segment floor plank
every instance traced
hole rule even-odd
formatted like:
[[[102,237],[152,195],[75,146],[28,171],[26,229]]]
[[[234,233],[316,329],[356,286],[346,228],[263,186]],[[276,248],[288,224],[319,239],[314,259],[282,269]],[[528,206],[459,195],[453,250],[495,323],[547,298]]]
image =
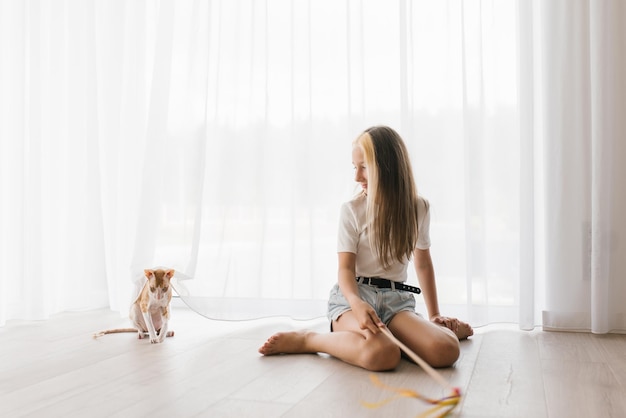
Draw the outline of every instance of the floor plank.
[[[473,411],[471,416],[482,417],[534,417],[538,418],[548,416],[544,399],[544,392],[541,366],[539,352],[534,334],[520,331],[501,330],[496,332],[487,332],[482,335],[481,349],[467,389],[467,393],[463,405],[464,411]]]

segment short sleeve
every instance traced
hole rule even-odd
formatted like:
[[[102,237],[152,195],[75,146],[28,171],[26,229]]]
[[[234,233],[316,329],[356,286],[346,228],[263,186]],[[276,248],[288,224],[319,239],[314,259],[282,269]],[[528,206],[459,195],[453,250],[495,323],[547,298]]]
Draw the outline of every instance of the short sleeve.
[[[357,218],[352,206],[347,203],[345,203],[341,206],[338,233],[338,239],[337,252],[348,252],[356,254],[358,249],[359,234]]]

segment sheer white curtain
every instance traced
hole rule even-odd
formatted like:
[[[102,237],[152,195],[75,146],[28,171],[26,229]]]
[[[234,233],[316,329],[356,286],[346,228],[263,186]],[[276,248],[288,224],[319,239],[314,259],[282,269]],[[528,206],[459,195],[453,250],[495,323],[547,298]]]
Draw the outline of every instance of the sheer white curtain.
[[[206,316],[243,318],[279,314],[301,317],[322,315],[328,291],[336,279],[335,237],[339,205],[354,193],[349,143],[363,128],[380,123],[395,127],[408,142],[420,192],[432,202],[432,250],[443,308],[476,324],[514,320],[525,327],[540,323],[540,311],[570,312],[556,304],[550,280],[562,287],[563,268],[580,262],[553,255],[574,243],[566,233],[579,233],[581,250],[586,244],[581,227],[557,223],[549,215],[566,207],[551,200],[562,181],[570,190],[580,187],[548,162],[552,151],[572,169],[582,163],[549,144],[571,144],[564,132],[572,107],[582,116],[586,98],[614,111],[621,94],[612,92],[619,75],[598,76],[602,95],[583,97],[554,97],[549,77],[571,61],[560,62],[542,46],[559,8],[513,1],[383,2],[337,1],[149,1],[0,2],[0,88],[1,228],[0,325],[10,318],[42,318],[59,311],[108,306],[125,314],[137,275],[143,268],[160,265],[178,269],[178,289],[188,303]],[[588,128],[607,127],[596,135],[614,138],[624,127],[599,108]],[[603,251],[590,263],[602,283],[604,257],[612,261],[610,274],[619,277],[619,262]],[[610,167],[587,164],[590,171],[617,180],[618,159]],[[570,59],[581,60],[579,45],[555,36],[554,48],[565,42]],[[614,223],[613,235],[605,234],[596,245],[618,245],[620,226]],[[620,206],[601,207],[598,220],[616,219]],[[611,61],[618,44],[611,44],[592,55]],[[591,205],[590,195],[567,209],[567,217]],[[602,155],[617,156],[615,139],[599,149]],[[600,37],[614,34],[588,31],[587,48]],[[601,182],[615,203],[620,201],[607,183]],[[576,10],[601,13],[584,2]]]
[[[526,171],[523,180],[523,212],[527,227],[522,248],[523,282],[530,286],[522,292],[527,301],[532,300],[533,284],[545,274],[545,289],[534,286],[534,290],[545,290],[545,296],[540,298],[544,329],[587,330],[597,333],[626,332],[626,265],[622,248],[626,230],[626,221],[622,215],[626,207],[626,196],[620,182],[625,177],[626,147],[626,122],[622,114],[626,106],[626,82],[624,76],[626,68],[626,29],[623,24],[626,19],[626,5],[619,1],[520,2],[521,68],[520,86],[523,120],[522,142],[524,149],[522,164]],[[522,304],[527,324],[532,316],[529,304]]]
[[[0,7],[0,263],[3,272],[0,279],[0,325],[13,318],[44,319],[56,312],[109,306],[126,311],[131,291],[129,272],[138,212],[137,196],[141,188],[141,169],[143,165],[153,63],[154,37],[158,9],[151,2],[37,1],[1,1]]]
[[[176,283],[186,302],[209,317],[251,317],[284,313],[300,317],[322,315],[329,289],[336,280],[336,236],[339,205],[354,194],[350,157],[351,140],[364,128],[381,122],[397,128],[409,144],[421,193],[431,200],[433,211],[433,253],[438,273],[441,302],[449,312],[480,322],[517,320],[519,200],[516,39],[516,10],[514,2],[319,2],[218,2],[182,5],[177,2],[173,20],[159,21],[157,32],[170,42],[157,45],[156,62],[172,64],[156,68],[152,94],[168,99],[154,103],[148,159],[164,171],[145,166],[137,236],[133,264],[134,272],[154,264],[172,266],[192,279]]]

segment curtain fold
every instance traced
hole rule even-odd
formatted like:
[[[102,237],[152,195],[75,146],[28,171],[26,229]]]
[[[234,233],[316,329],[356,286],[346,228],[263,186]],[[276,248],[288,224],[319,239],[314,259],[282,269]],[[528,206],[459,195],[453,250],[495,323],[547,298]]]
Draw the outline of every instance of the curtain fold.
[[[176,287],[182,299],[206,317],[239,319],[278,315],[306,318],[324,314],[328,290],[336,280],[336,235],[339,206],[355,192],[349,156],[352,139],[368,126],[383,123],[396,128],[408,143],[420,193],[431,201],[433,254],[442,309],[477,324],[508,321],[528,330],[541,323],[547,329],[577,329],[598,332],[623,331],[624,263],[617,255],[625,228],[620,216],[626,199],[617,187],[623,172],[625,127],[618,110],[624,108],[624,8],[619,1],[531,2],[470,0],[374,2],[298,1],[69,1],[60,3],[31,0],[0,2],[0,262],[6,273],[0,277],[0,325],[13,318],[43,319],[56,312],[109,306],[125,315],[145,267],[165,266],[177,269]]]
[[[534,45],[538,48],[541,44],[535,41],[536,32],[532,23],[536,12],[532,2],[520,1],[518,5],[518,54],[519,115],[520,201],[520,228],[519,232],[520,248],[519,258],[520,262],[519,299],[519,320],[520,328],[530,330],[535,327],[538,314],[538,307],[542,306],[541,281],[543,277],[540,267],[541,242],[538,238],[542,217],[536,215],[536,207],[540,206],[541,189],[535,179],[541,178],[540,167],[535,161],[540,160],[541,143],[535,127],[541,126],[541,103],[535,100],[535,86],[540,79],[540,72],[536,71],[537,63],[541,61],[535,56]]]

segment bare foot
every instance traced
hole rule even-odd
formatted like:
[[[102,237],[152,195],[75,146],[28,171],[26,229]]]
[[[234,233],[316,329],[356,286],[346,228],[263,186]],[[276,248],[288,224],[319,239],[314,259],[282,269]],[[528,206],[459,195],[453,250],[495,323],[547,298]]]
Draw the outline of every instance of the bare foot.
[[[267,356],[271,355],[284,354],[311,353],[305,349],[305,341],[308,333],[304,331],[295,331],[293,332],[278,333],[273,335],[258,349],[259,353]]]
[[[460,341],[466,339],[474,334],[473,328],[468,324],[464,322],[459,320],[458,323],[458,327],[454,332]]]

